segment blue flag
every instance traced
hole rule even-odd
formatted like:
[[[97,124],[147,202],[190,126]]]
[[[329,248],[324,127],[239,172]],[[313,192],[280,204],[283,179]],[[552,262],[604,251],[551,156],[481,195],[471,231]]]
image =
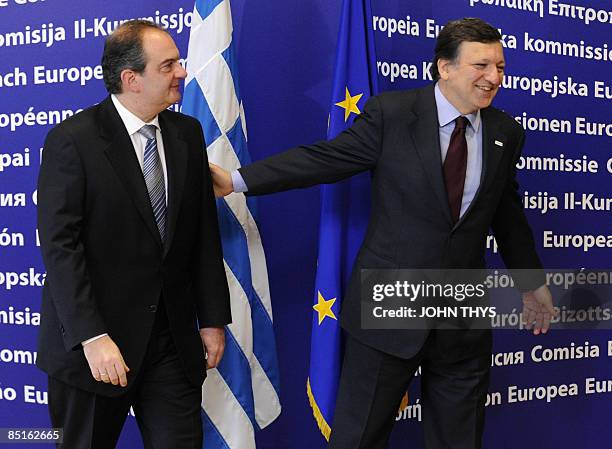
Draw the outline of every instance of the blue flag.
[[[272,322],[272,313],[265,257],[255,219],[255,198],[246,199],[243,194],[233,194],[217,201],[224,260],[231,301],[232,323],[226,327],[226,344],[224,356],[217,368],[209,370],[203,386],[203,402],[204,446],[208,449],[255,449],[255,430],[269,425],[280,413],[278,364]],[[231,10],[229,0],[196,0],[189,41],[187,71],[182,111],[198,119],[202,125],[210,161],[228,170],[236,169],[250,162],[244,112],[239,90],[238,73],[233,47]]]
[[[329,440],[339,381],[342,356],[341,332],[338,320],[352,265],[365,233],[369,213],[370,183],[369,173],[364,173],[342,182],[322,187],[321,215],[318,260],[314,299],[309,376],[307,383],[307,392],[313,414],[324,437]],[[373,35],[367,26],[371,16],[369,0],[344,0],[340,24],[335,63],[330,114],[327,138],[331,139],[350,126],[360,113],[368,98],[377,92]]]

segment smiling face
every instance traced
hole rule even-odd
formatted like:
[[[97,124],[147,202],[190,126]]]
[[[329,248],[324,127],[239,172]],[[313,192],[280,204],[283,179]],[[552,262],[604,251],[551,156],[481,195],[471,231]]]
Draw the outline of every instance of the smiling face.
[[[180,100],[181,96],[179,88],[181,81],[188,75],[179,62],[179,52],[172,38],[165,32],[159,30],[151,29],[145,31],[142,37],[142,44],[147,63],[144,72],[136,75],[140,89],[138,93],[142,103],[146,103],[150,109],[160,112]]]
[[[438,60],[438,70],[440,75],[439,84],[441,91],[449,101],[461,114],[466,115],[489,106],[496,94],[503,79],[505,63],[502,46],[500,42],[486,43],[465,41],[460,44],[455,60],[442,59]]]

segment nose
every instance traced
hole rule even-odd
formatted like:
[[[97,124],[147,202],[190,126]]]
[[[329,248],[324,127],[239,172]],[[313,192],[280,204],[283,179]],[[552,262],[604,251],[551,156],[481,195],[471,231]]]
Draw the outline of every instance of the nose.
[[[175,71],[175,77],[181,79],[182,79],[186,78],[187,74],[186,70],[179,64],[177,64],[177,68]]]
[[[498,66],[491,64],[493,65],[489,65],[485,74],[485,79],[492,84],[496,86],[497,86],[502,83],[501,82],[503,78],[503,71],[500,72],[497,67]]]

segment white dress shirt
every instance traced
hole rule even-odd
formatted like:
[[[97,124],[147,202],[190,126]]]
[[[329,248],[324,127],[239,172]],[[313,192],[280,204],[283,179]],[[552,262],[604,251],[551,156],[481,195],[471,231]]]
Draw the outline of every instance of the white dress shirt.
[[[144,151],[147,141],[146,137],[138,132],[144,125],[154,125],[156,128],[157,147],[163,170],[166,195],[166,206],[168,201],[168,183],[167,170],[163,140],[159,124],[158,116],[156,115],[151,121],[147,123],[143,121],[124,106],[114,94],[111,97],[111,98],[121,118],[130,137],[139,163],[142,171],[144,156]]]

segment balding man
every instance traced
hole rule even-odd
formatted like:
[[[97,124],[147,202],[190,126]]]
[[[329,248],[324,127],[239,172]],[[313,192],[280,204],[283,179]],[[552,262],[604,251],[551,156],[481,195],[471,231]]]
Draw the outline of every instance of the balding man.
[[[231,318],[214,198],[201,127],[195,119],[165,109],[180,100],[179,85],[187,74],[179,63],[179,51],[168,33],[148,21],[131,21],[119,26],[106,42],[102,62],[104,81],[110,96],[97,105],[77,114],[49,132],[45,144],[38,189],[38,225],[47,276],[43,294],[37,366],[49,374],[49,406],[53,427],[64,428],[63,448],[114,448],[131,405],[133,406],[146,448],[202,448],[201,387],[208,367],[216,367],[224,351],[224,326]]]

